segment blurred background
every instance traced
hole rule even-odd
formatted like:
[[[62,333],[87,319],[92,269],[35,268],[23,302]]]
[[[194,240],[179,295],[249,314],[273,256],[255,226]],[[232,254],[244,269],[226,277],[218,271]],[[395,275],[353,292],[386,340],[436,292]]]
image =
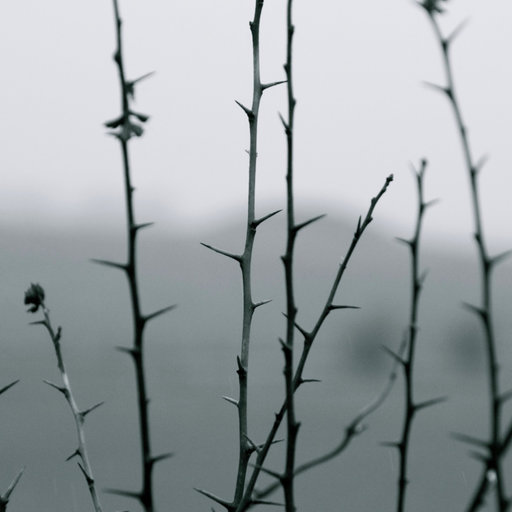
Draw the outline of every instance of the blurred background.
[[[480,325],[461,306],[462,301],[479,303],[478,284],[467,179],[451,114],[446,99],[422,85],[422,80],[444,84],[439,50],[424,13],[412,2],[361,1],[353,4],[318,1],[313,6],[296,2],[297,202],[299,221],[324,212],[329,217],[310,227],[299,240],[296,260],[300,322],[310,327],[323,305],[338,264],[351,239],[356,222],[391,171],[396,179],[377,207],[374,220],[354,257],[338,296],[339,302],[357,304],[363,309],[331,316],[312,352],[305,376],[323,380],[299,392],[300,462],[336,446],[346,423],[384,387],[391,365],[379,345],[398,346],[407,323],[409,302],[408,253],[394,238],[412,236],[416,195],[410,164],[427,157],[426,196],[442,200],[425,217],[422,266],[429,269],[421,310],[416,392],[419,399],[448,395],[449,401],[418,416],[413,435],[408,503],[415,511],[462,510],[473,489],[480,467],[448,433],[456,430],[484,438],[487,432],[487,389]],[[44,286],[54,322],[63,326],[65,356],[80,405],[107,401],[86,424],[92,460],[101,487],[137,488],[140,481],[132,363],[114,348],[131,344],[127,288],[122,275],[90,263],[89,258],[123,259],[125,253],[123,188],[119,149],[101,125],[119,113],[112,6],[107,2],[72,3],[56,0],[5,4],[0,18],[2,81],[0,222],[3,244],[0,253],[1,385],[21,379],[1,400],[0,488],[5,488],[21,465],[27,469],[9,507],[10,512],[90,510],[86,488],[75,464],[64,460],[75,448],[72,423],[66,404],[42,379],[58,380],[51,345],[43,329],[26,325],[37,317],[25,314],[22,294],[32,281]],[[240,276],[235,264],[200,247],[200,240],[235,252],[242,247],[245,223],[247,122],[233,100],[251,101],[250,32],[252,1],[164,3],[123,0],[126,62],[130,78],[156,71],[137,91],[137,109],[152,116],[143,139],[132,142],[137,218],[157,225],[140,236],[141,284],[145,312],[176,302],[180,308],[151,325],[146,334],[155,451],[173,451],[177,454],[155,471],[158,510],[210,510],[210,503],[191,489],[196,485],[230,498],[236,465],[236,420],[233,408],[219,397],[237,394],[235,363],[240,334]],[[511,6],[502,2],[452,1],[441,21],[447,33],[469,16],[470,22],[453,47],[456,81],[475,154],[491,155],[481,177],[484,220],[492,254],[510,248],[510,131],[512,74],[509,59]],[[369,428],[340,459],[299,478],[299,510],[393,510],[396,488],[397,456],[378,443],[397,439],[401,426],[402,390],[400,381],[385,405],[367,421]],[[278,217],[263,225],[257,237],[254,273],[256,299],[274,299],[256,315],[251,364],[251,422],[254,439],[263,439],[282,397],[282,357],[277,340],[284,330],[281,255],[284,250],[284,218]],[[277,112],[285,112],[285,89],[270,89],[262,104],[257,209],[260,216],[284,205],[285,142]],[[285,1],[266,2],[262,23],[262,69],[264,81],[282,80],[285,55]],[[507,262],[494,273],[496,318],[504,388],[511,382],[510,328],[511,268]],[[104,510],[137,510],[135,503],[105,494]],[[277,446],[273,466],[280,469],[282,449]]]

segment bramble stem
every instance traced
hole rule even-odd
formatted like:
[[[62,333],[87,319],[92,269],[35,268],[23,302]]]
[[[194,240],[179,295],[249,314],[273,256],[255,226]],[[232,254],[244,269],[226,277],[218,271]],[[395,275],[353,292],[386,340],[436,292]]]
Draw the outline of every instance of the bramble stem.
[[[76,449],[67,460],[76,456],[80,458],[78,465],[87,483],[93,504],[95,512],[102,512],[99,496],[88,455],[84,427],[84,422],[87,414],[101,405],[100,403],[86,410],[80,410],[77,405],[75,400],[63,358],[60,340],[62,331],[60,326],[56,331],[52,328],[49,312],[43,302],[41,305],[44,317],[44,321],[38,322],[46,328],[53,344],[57,360],[57,364],[62,380],[62,387],[47,381],[45,382],[62,393],[66,400],[72,413],[76,430],[78,447]]]
[[[474,237],[477,247],[480,268],[481,290],[481,303],[479,307],[469,306],[470,311],[476,313],[481,322],[484,332],[487,356],[490,403],[489,419],[490,423],[490,434],[488,444],[488,454],[486,462],[486,478],[491,474],[495,476],[496,499],[497,510],[504,512],[508,507],[504,485],[504,480],[502,467],[501,426],[501,408],[500,391],[492,306],[491,301],[491,271],[496,260],[489,257],[485,241],[482,220],[478,183],[479,166],[473,159],[466,128],[455,89],[449,50],[454,37],[444,37],[438,24],[436,11],[424,6],[441,50],[447,85],[441,89],[446,95],[451,105],[462,146],[462,150],[470,184],[470,194],[473,207],[474,225]],[[468,510],[475,511],[482,506],[483,492],[487,491],[487,485],[478,485],[479,490],[473,498]]]

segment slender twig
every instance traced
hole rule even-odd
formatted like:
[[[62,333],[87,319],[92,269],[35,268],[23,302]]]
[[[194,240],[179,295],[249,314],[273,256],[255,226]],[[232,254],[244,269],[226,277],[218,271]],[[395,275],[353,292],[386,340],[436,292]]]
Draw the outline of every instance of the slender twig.
[[[421,160],[419,171],[415,173],[417,186],[418,206],[414,234],[411,240],[398,239],[407,245],[410,250],[411,260],[411,304],[408,330],[406,338],[407,342],[406,353],[401,365],[404,378],[405,402],[401,440],[395,444],[399,452],[399,468],[398,483],[397,512],[403,512],[405,509],[406,489],[409,482],[408,477],[408,462],[413,419],[418,411],[422,404],[417,404],[414,397],[414,373],[415,357],[418,328],[418,311],[424,276],[420,274],[419,265],[420,239],[423,219],[426,208],[432,203],[426,203],[424,199],[423,186],[425,172],[427,164],[426,160]]]
[[[286,122],[281,117],[285,130],[287,145],[287,172],[286,176],[287,190],[287,240],[286,251],[282,258],[285,274],[286,308],[286,336],[282,344],[282,348],[284,355],[284,368],[287,426],[285,470],[279,481],[283,487],[285,507],[286,512],[295,512],[294,484],[296,448],[298,432],[300,424],[296,421],[294,391],[294,342],[296,318],[298,311],[295,300],[294,281],[293,269],[295,243],[298,231],[295,221],[293,180],[294,174],[294,118],[296,101],[293,90],[293,37],[295,28],[292,19],[292,12],[293,0],[287,0],[287,55],[284,67],[287,81],[288,117]]]
[[[294,391],[309,380],[302,378],[305,364],[314,341],[324,322],[331,312],[342,308],[334,304],[334,299],[342,278],[356,247],[364,232],[373,219],[373,212],[379,200],[386,191],[393,178],[390,174],[377,195],[371,199],[370,206],[364,218],[359,218],[352,240],[344,257],[340,264],[324,306],[312,330],[308,332],[296,323],[295,326],[303,336],[304,342],[302,350],[294,376],[293,387]],[[256,462],[246,488],[243,498],[235,512],[242,512],[248,509],[253,503],[253,492],[268,453],[286,412],[287,404],[285,400],[278,412],[275,414],[275,418],[265,441],[261,446],[257,454]]]
[[[426,12],[430,21],[441,50],[447,86],[438,88],[446,95],[452,108],[460,138],[465,163],[469,179],[471,199],[473,207],[474,225],[474,238],[476,243],[480,267],[481,289],[481,306],[468,305],[468,309],[476,314],[480,320],[484,331],[487,360],[490,402],[489,420],[490,424],[490,436],[488,444],[488,452],[485,458],[486,474],[492,475],[495,482],[497,511],[503,512],[508,509],[502,465],[501,430],[502,402],[500,398],[500,390],[492,305],[491,274],[494,265],[498,260],[489,256],[485,241],[482,220],[478,182],[478,176],[481,166],[473,159],[466,127],[454,85],[453,73],[450,57],[450,48],[454,38],[460,31],[456,29],[452,35],[446,37],[442,34],[437,17],[443,11],[439,1],[425,0],[419,4]],[[468,510],[477,510],[483,504],[482,495],[479,491],[474,497]]]
[[[121,104],[121,116],[104,124],[115,131],[110,133],[117,138],[120,144],[122,154],[126,210],[127,238],[127,263],[119,263],[101,260],[94,260],[98,263],[122,270],[127,277],[131,302],[133,329],[133,348],[121,348],[124,352],[130,355],[134,363],[136,383],[140,437],[142,476],[141,490],[136,492],[128,491],[110,490],[116,493],[132,497],[139,501],[145,512],[154,512],[153,488],[153,470],[155,463],[166,457],[152,455],[148,405],[149,401],[147,391],[144,358],[144,329],[149,321],[171,310],[172,306],[161,309],[149,315],[143,315],[141,310],[137,271],[137,235],[140,230],[151,225],[152,223],[136,224],[133,203],[134,188],[132,184],[128,142],[135,136],[141,136],[143,132],[142,124],[148,120],[149,116],[134,111],[131,107],[135,85],[150,75],[150,73],[131,81],[126,78],[123,56],[122,35],[122,23],[117,0],[113,0],[114,16],[116,32],[116,49],[113,57],[118,70]]]
[[[384,387],[373,400],[362,409],[359,412],[345,428],[343,433],[343,437],[334,448],[324,454],[299,465],[295,469],[294,475],[295,477],[315,467],[325,463],[335,458],[344,452],[348,447],[354,438],[363,432],[367,427],[362,422],[374,412],[383,404],[390,393],[397,377],[397,369],[399,362],[395,360],[393,363],[392,369],[387,379]],[[259,499],[265,498],[274,492],[281,486],[280,482],[273,483],[262,489],[255,489],[254,496]],[[401,357],[406,345],[405,339],[399,350],[398,355]]]
[[[62,393],[73,415],[77,437],[77,447],[67,460],[70,460],[75,457],[79,457],[78,465],[87,483],[93,504],[95,512],[102,512],[98,491],[88,455],[84,427],[84,422],[87,415],[101,405],[102,402],[95,405],[85,410],[79,409],[73,394],[69,377],[67,373],[62,353],[61,342],[61,338],[62,330],[60,326],[55,331],[51,323],[49,309],[46,307],[44,299],[44,290],[37,284],[32,284],[25,294],[25,304],[33,304],[29,310],[33,313],[37,312],[40,306],[44,317],[41,321],[31,322],[35,325],[41,325],[45,327],[51,339],[56,356],[58,369],[62,380],[62,384],[58,385],[48,381],[45,381],[48,385]]]
[[[239,433],[239,458],[234,496],[232,501],[213,498],[213,494],[203,490],[197,490],[230,510],[236,510],[244,494],[249,460],[256,448],[250,441],[248,430],[248,387],[249,353],[252,321],[254,312],[257,307],[267,302],[255,303],[252,296],[252,259],[253,249],[257,228],[260,224],[278,212],[274,212],[259,219],[255,216],[255,201],[258,136],[258,127],[260,102],[264,91],[269,88],[283,82],[275,82],[268,84],[262,83],[260,76],[260,24],[264,1],[256,0],[253,20],[249,23],[252,39],[253,81],[252,103],[250,108],[237,101],[236,102],[246,115],[248,120],[250,141],[249,145],[248,200],[245,244],[243,253],[239,255],[229,253],[205,244],[204,246],[239,263],[242,275],[243,312],[241,349],[240,354],[237,358],[237,371],[239,382],[239,399],[230,401],[236,405],[238,411]]]

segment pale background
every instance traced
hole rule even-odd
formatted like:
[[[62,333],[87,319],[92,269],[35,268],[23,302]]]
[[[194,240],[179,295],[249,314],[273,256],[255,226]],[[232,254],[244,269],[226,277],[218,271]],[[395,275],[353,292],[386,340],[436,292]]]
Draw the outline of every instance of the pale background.
[[[299,312],[307,326],[318,310],[357,220],[391,171],[396,179],[376,210],[375,221],[349,269],[339,301],[361,305],[363,311],[330,319],[306,373],[323,381],[298,397],[303,424],[299,461],[333,446],[345,424],[383,386],[389,366],[378,345],[397,346],[408,318],[408,253],[393,238],[411,236],[415,209],[415,188],[408,165],[424,156],[431,162],[426,179],[426,197],[442,199],[425,220],[423,266],[430,269],[422,309],[417,388],[420,400],[448,394],[449,404],[423,414],[414,432],[409,503],[414,512],[461,510],[472,490],[479,469],[465,448],[448,437],[453,430],[484,437],[487,423],[486,383],[478,324],[459,307],[462,300],[478,303],[470,203],[459,143],[446,99],[421,85],[422,80],[443,83],[440,54],[425,15],[411,1],[296,2],[297,192],[299,219],[325,212],[329,217],[298,240]],[[127,289],[121,275],[88,262],[93,257],[121,260],[125,253],[122,175],[118,145],[101,125],[119,114],[112,6],[109,1],[6,2],[0,10],[0,61],[3,69],[0,131],[1,323],[0,386],[19,378],[21,382],[0,399],[0,486],[3,490],[21,465],[28,468],[8,512],[79,512],[91,510],[84,482],[74,463],[63,462],[75,446],[70,416],[60,396],[41,383],[42,379],[58,380],[50,344],[42,329],[29,327],[21,297],[31,281],[44,285],[55,323],[64,325],[65,358],[81,405],[107,400],[87,425],[91,455],[101,487],[138,487],[138,453],[132,367],[113,347],[130,344]],[[141,277],[144,312],[177,302],[180,308],[148,329],[148,359],[155,451],[175,451],[177,456],[156,469],[158,511],[210,511],[209,502],[192,491],[196,485],[230,498],[236,463],[234,411],[218,397],[236,393],[235,355],[238,351],[240,278],[236,266],[198,246],[201,240],[232,250],[242,247],[248,141],[246,119],[233,100],[250,103],[251,85],[249,20],[254,9],[250,0],[167,2],[122,1],[127,69],[131,78],[153,70],[157,73],[137,89],[137,109],[152,116],[143,139],[132,142],[137,219],[158,224],[140,237]],[[441,21],[447,31],[469,16],[471,21],[454,46],[456,82],[476,155],[491,154],[481,180],[484,216],[491,252],[510,248],[511,188],[511,6],[507,2],[458,1]],[[299,480],[299,503],[301,512],[394,510],[397,458],[378,443],[397,439],[401,418],[401,390],[398,385],[390,401],[368,423],[370,428],[341,459]],[[276,337],[281,336],[283,219],[274,219],[257,235],[254,288],[258,299],[275,298],[256,318],[252,360],[254,437],[262,439],[282,394],[281,356]],[[276,112],[285,110],[285,88],[270,90],[262,102],[258,184],[258,214],[284,206],[284,135]],[[262,22],[262,69],[265,82],[283,78],[285,1],[266,0]],[[496,272],[497,321],[504,386],[512,382],[512,366],[507,333],[511,331],[511,267],[508,263]],[[132,502],[104,495],[105,510],[138,510]],[[278,469],[283,461],[278,454],[272,463]]]

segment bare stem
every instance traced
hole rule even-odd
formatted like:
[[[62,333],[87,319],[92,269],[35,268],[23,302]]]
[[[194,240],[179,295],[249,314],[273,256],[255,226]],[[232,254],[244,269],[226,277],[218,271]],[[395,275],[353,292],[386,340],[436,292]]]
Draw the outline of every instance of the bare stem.
[[[405,357],[401,366],[403,371],[405,383],[405,408],[401,439],[397,445],[400,459],[398,482],[397,512],[403,512],[405,508],[406,489],[409,481],[407,468],[408,464],[410,441],[413,420],[418,409],[414,399],[414,371],[416,344],[418,331],[418,310],[423,281],[419,268],[420,239],[423,217],[428,204],[424,202],[423,185],[424,174],[427,164],[426,160],[422,160],[420,170],[416,174],[418,201],[418,208],[414,234],[412,240],[403,240],[410,249],[411,261],[411,305],[407,341],[407,348]]]
[[[141,452],[142,478],[141,490],[137,492],[125,491],[111,491],[116,493],[132,497],[139,501],[145,512],[153,512],[154,508],[152,471],[156,461],[162,460],[165,456],[152,456],[148,408],[149,400],[147,392],[144,359],[144,329],[148,321],[172,309],[172,307],[164,308],[152,314],[144,316],[141,311],[137,274],[136,245],[139,230],[151,224],[137,224],[135,220],[133,201],[134,188],[132,184],[128,144],[133,136],[141,136],[143,132],[142,124],[148,120],[148,116],[132,110],[130,103],[133,98],[135,84],[151,74],[147,74],[135,80],[128,81],[125,73],[122,40],[122,23],[117,0],[113,0],[116,35],[116,47],[114,58],[118,71],[122,114],[119,117],[106,123],[107,127],[117,130],[112,133],[118,140],[121,148],[123,165],[126,211],[127,239],[127,262],[122,264],[100,260],[96,262],[122,270],[127,277],[131,302],[133,329],[133,348],[123,350],[131,356],[134,363],[136,382]]]
[[[373,219],[373,212],[379,200],[385,192],[393,179],[393,175],[390,175],[377,195],[372,199],[364,220],[360,217],[350,245],[339,267],[324,306],[312,330],[308,332],[297,324],[294,326],[300,331],[304,338],[304,342],[300,358],[293,379],[293,386],[294,392],[304,383],[303,372],[305,364],[313,343],[326,318],[332,311],[346,307],[334,305],[334,299],[342,278],[355,249],[364,232]],[[256,483],[264,464],[265,460],[286,412],[287,404],[286,399],[276,415],[264,444],[259,448],[255,465],[246,488],[243,498],[235,512],[246,511],[253,504],[253,494]]]
[[[481,305],[477,307],[471,306],[470,310],[476,313],[481,322],[484,332],[487,357],[490,403],[489,420],[490,424],[489,449],[486,458],[486,475],[493,474],[495,481],[497,511],[503,512],[507,509],[507,503],[502,466],[501,427],[502,403],[500,399],[500,391],[492,306],[491,301],[491,271],[495,261],[489,257],[484,237],[478,183],[479,166],[473,159],[466,127],[454,86],[453,74],[449,51],[454,38],[443,36],[437,20],[438,11],[423,5],[426,11],[441,49],[447,85],[440,89],[445,93],[452,107],[462,147],[463,154],[470,184],[470,193],[473,207],[474,225],[474,237],[477,247],[480,268],[481,290]],[[478,510],[482,504],[482,494],[477,492],[467,510]]]
[[[86,481],[93,504],[95,512],[102,512],[99,496],[88,455],[84,427],[84,422],[87,414],[101,405],[102,403],[97,404],[89,409],[81,410],[77,405],[73,394],[69,377],[67,373],[64,361],[60,342],[62,329],[59,326],[56,331],[53,329],[50,318],[49,311],[43,303],[41,305],[44,317],[44,320],[36,323],[44,326],[47,330],[52,341],[57,360],[57,364],[61,377],[62,385],[56,385],[50,382],[46,381],[50,386],[62,393],[68,404],[73,416],[77,437],[77,447],[67,460],[75,457],[79,457],[78,465]]]
[[[294,116],[296,102],[293,91],[293,75],[292,62],[294,26],[292,19],[292,8],[293,0],[288,0],[287,7],[287,59],[284,66],[287,80],[288,118],[287,122],[283,121],[287,142],[287,172],[286,176],[287,188],[287,240],[286,251],[282,259],[284,265],[285,275],[286,301],[286,337],[282,345],[285,360],[284,367],[287,424],[286,453],[285,469],[281,479],[284,494],[285,508],[286,512],[295,512],[294,484],[296,448],[299,425],[295,417],[294,382],[294,340],[297,311],[295,300],[293,273],[293,263],[295,242],[298,231],[295,224],[293,179],[294,125]]]

